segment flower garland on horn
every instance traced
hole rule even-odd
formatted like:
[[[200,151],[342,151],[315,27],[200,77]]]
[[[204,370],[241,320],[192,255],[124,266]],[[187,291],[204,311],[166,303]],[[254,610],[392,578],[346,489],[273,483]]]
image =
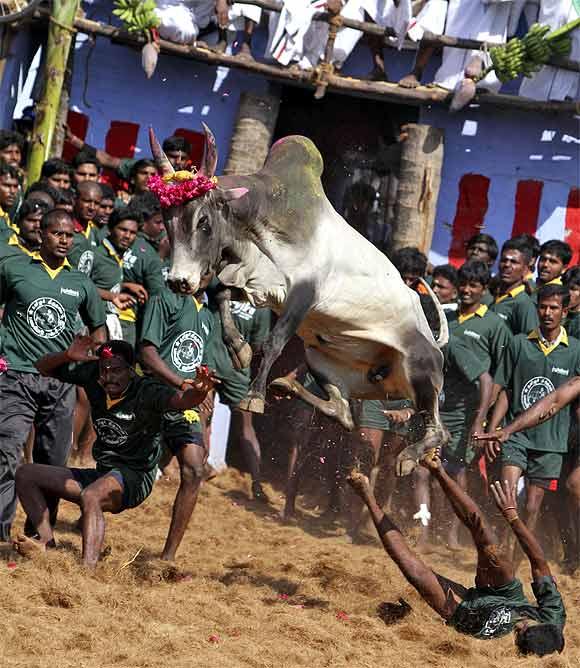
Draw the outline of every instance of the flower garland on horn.
[[[194,167],[194,172],[183,170],[163,176],[156,175],[149,178],[147,184],[151,192],[159,199],[160,203],[163,208],[168,208],[181,205],[191,200],[201,196],[217,187],[217,177],[209,178],[202,174],[199,174]]]

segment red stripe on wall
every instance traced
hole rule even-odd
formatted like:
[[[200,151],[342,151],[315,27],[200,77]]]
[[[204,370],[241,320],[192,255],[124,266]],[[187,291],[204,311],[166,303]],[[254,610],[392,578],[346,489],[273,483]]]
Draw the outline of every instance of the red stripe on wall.
[[[515,212],[514,221],[511,234],[512,237],[525,233],[535,235],[537,228],[541,198],[543,189],[543,182],[535,180],[523,180],[518,182],[515,199]]]
[[[579,264],[580,260],[580,188],[572,188],[569,193],[567,204],[565,220],[565,228],[566,240],[573,250],[573,255],[571,265]]]
[[[466,257],[466,243],[471,236],[480,232],[483,226],[483,222],[488,208],[488,193],[491,179],[478,174],[464,174],[459,183],[459,194],[456,212],[452,227],[452,238],[448,254],[450,263],[457,267],[462,265]]]
[[[136,143],[140,125],[134,123],[122,121],[111,121],[110,126],[105,139],[105,151],[113,156],[121,158],[130,158],[134,157]],[[103,172],[103,180],[109,183],[116,188],[120,180],[116,173],[112,170],[106,168]]]
[[[184,138],[191,146],[190,159],[193,166],[198,167],[200,166],[202,160],[205,141],[205,134],[192,130],[181,128],[179,128],[174,131],[174,135]]]
[[[89,119],[85,114],[69,110],[67,116],[67,123],[72,133],[81,139],[84,140],[88,131]],[[66,140],[63,147],[63,151],[62,158],[69,163],[79,151]]]

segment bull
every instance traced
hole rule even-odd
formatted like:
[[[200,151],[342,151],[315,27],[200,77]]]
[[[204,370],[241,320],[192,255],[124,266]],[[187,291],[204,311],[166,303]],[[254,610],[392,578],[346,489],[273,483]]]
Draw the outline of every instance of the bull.
[[[329,398],[324,401],[295,381],[286,384],[293,393],[341,423],[348,430],[354,428],[349,399],[411,398],[424,419],[425,429],[420,438],[401,454],[399,466],[409,472],[417,458],[428,448],[445,442],[446,432],[439,419],[438,397],[443,385],[443,356],[441,349],[448,340],[447,320],[428,284],[424,286],[437,309],[439,335],[436,343],[417,294],[406,286],[389,259],[349,225],[334,209],[324,193],[321,181],[324,160],[313,142],[303,136],[289,136],[273,144],[262,170],[251,176],[221,176],[217,187],[199,197],[165,209],[165,221],[172,248],[169,284],[175,292],[194,293],[207,273],[215,272],[222,285],[238,288],[255,307],[270,307],[279,317],[264,347],[261,363],[242,409],[263,413],[270,369],[291,337],[296,333],[303,339],[307,366]],[[212,178],[217,165],[217,148],[211,131],[204,125],[206,139],[200,174]],[[169,179],[174,171],[151,130],[151,150],[161,174]],[[222,301],[221,313],[230,343],[235,336],[228,310]],[[247,364],[242,351],[240,364]]]

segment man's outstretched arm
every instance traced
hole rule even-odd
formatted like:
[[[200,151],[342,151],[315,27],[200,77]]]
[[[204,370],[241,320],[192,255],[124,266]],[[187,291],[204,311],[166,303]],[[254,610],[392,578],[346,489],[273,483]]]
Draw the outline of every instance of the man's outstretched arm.
[[[549,566],[542,548],[532,532],[528,529],[524,522],[519,518],[517,508],[516,486],[510,487],[507,481],[501,482],[497,481],[491,485],[491,490],[497,506],[504,517],[509,524],[511,529],[515,535],[522,549],[528,558],[530,563],[533,581],[544,576],[551,576],[551,572]]]

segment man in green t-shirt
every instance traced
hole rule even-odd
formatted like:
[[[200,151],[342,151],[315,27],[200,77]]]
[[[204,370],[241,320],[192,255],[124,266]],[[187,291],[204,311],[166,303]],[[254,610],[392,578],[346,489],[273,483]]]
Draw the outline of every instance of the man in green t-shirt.
[[[162,415],[168,410],[181,411],[190,409],[202,402],[213,386],[212,374],[199,373],[185,391],[177,391],[155,380],[139,376],[135,373],[133,348],[123,341],[108,341],[94,352],[94,342],[88,337],[77,337],[65,352],[49,354],[37,361],[37,368],[43,375],[82,386],[87,393],[91,407],[91,415],[97,437],[92,450],[97,469],[76,469],[27,464],[17,470],[17,488],[19,499],[36,532],[34,539],[19,535],[14,548],[27,557],[54,545],[53,531],[49,521],[48,498],[64,498],[78,504],[82,510],[83,547],[82,553],[83,564],[95,569],[101,550],[105,532],[104,512],[118,513],[141,504],[151,494],[161,450],[158,437]]]
[[[532,605],[524,595],[522,584],[515,576],[512,563],[503,556],[492,531],[487,525],[479,507],[444,470],[438,450],[431,450],[421,459],[421,463],[438,482],[456,514],[470,532],[477,550],[477,567],[474,587],[469,589],[436,573],[412,552],[395,524],[379,507],[370,487],[368,479],[359,472],[353,472],[348,480],[367,506],[385,550],[426,603],[436,611],[447,623],[458,631],[482,640],[496,638],[514,631],[516,645],[520,653],[542,656],[563,650],[565,643],[563,633],[566,617],[565,607],[541,547],[533,534],[517,515],[515,486],[497,482],[491,486],[495,502],[529,560],[533,579],[532,587],[538,606]]]
[[[102,192],[99,184],[92,181],[82,181],[77,188],[77,196],[74,207],[74,233],[73,243],[68,258],[72,266],[85,274],[90,275],[94,259],[94,252],[100,243],[98,226],[93,222],[97,214],[98,206],[102,197]]]
[[[527,334],[537,326],[538,322],[537,315],[534,303],[527,293],[525,283],[532,257],[532,250],[524,241],[516,240],[511,240],[504,243],[501,253],[499,264],[499,283],[494,301],[489,309],[495,313],[503,320],[514,335],[521,334]]]
[[[576,338],[580,340],[580,266],[576,266],[569,269],[562,278],[563,284],[568,290],[570,295],[570,302],[567,317],[564,325],[568,335]]]
[[[144,311],[141,335],[140,356],[144,367],[169,386],[183,390],[189,386],[196,371],[205,361],[207,344],[211,340],[215,327],[214,318],[206,306],[193,295],[176,295],[167,288],[149,300]],[[171,411],[164,414],[162,425],[162,441],[171,454],[177,458],[180,470],[180,485],[174,502],[171,523],[161,559],[173,561],[196,504],[210,444],[204,442],[202,423],[204,415],[192,410],[182,412]],[[202,282],[200,293],[207,287]]]
[[[31,427],[35,425],[34,461],[51,465],[64,465],[70,451],[75,391],[68,383],[41,377],[35,366],[36,360],[44,354],[66,350],[73,339],[76,318],[79,313],[96,342],[105,340],[105,313],[96,289],[88,277],[72,269],[66,259],[73,239],[73,221],[65,211],[52,210],[45,214],[41,222],[41,247],[37,254],[11,258],[0,264],[0,303],[6,302],[0,329],[0,352],[9,367],[0,377],[0,541],[9,539],[15,508],[14,475]],[[51,519],[57,519],[54,511]]]
[[[131,202],[131,207],[139,210],[142,216],[142,223],[139,231],[138,236],[148,243],[155,252],[159,255],[162,265],[162,270],[164,281],[167,281],[171,263],[170,258],[170,248],[161,208],[158,198],[152,192],[146,192],[139,196],[133,198]]]
[[[561,285],[546,285],[538,292],[538,311],[540,326],[527,335],[521,334],[512,339],[494,379],[496,391],[505,388],[507,394],[500,395],[487,428],[488,433],[493,434],[505,416],[509,423],[545,396],[565,383],[570,377],[580,375],[580,342],[568,336],[561,324],[565,318],[569,301],[568,291]],[[553,419],[523,433],[513,433],[501,448],[502,479],[514,486],[524,473],[528,481],[526,501],[526,521],[533,531],[536,525],[546,490],[556,491],[564,459],[568,449],[568,435],[570,427],[570,409],[563,409]]]
[[[17,201],[20,190],[20,184],[18,176],[18,171],[13,167],[5,163],[0,162],[0,232],[15,231],[15,226],[11,220],[10,213]]]
[[[19,211],[17,221],[18,232],[13,232],[4,239],[0,239],[0,263],[12,257],[29,256],[40,249],[41,239],[40,225],[43,216],[48,210],[48,206],[43,202],[36,200],[28,200],[23,203]]]

